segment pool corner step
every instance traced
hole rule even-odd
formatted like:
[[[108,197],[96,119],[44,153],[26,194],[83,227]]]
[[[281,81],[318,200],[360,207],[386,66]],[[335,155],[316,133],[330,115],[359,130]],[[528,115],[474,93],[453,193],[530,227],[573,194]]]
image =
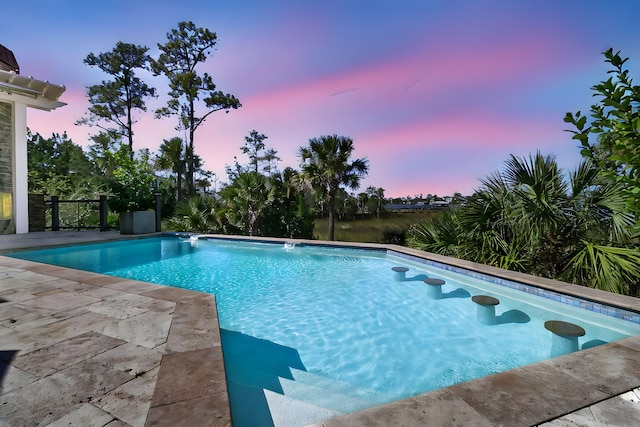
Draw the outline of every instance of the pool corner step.
[[[323,407],[345,413],[349,413],[376,406],[378,403],[365,398],[348,395],[333,391],[325,387],[321,387],[279,377],[278,379],[281,386],[282,392],[285,396],[311,403]]]
[[[308,402],[298,400],[267,389],[263,389],[244,384],[228,381],[229,392],[237,398],[231,400],[233,425],[237,427],[257,427],[261,426],[278,427],[297,427],[320,422],[324,420],[345,414],[332,409],[325,408]]]
[[[333,379],[327,377],[319,374],[294,368],[289,368],[294,381],[303,383],[330,390],[330,391],[355,397],[380,404],[384,404],[397,399],[376,390],[364,389],[346,381]]]
[[[296,399],[289,396],[276,393],[269,390],[263,390],[270,409],[274,427],[294,427],[303,426],[319,422],[346,414],[331,408],[326,408],[309,402]]]

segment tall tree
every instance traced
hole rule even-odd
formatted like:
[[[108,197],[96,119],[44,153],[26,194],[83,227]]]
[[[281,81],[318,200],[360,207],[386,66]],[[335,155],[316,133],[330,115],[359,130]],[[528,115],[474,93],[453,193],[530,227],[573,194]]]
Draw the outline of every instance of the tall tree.
[[[608,79],[595,85],[591,89],[598,102],[592,105],[588,115],[583,115],[579,110],[576,114],[566,113],[565,122],[572,124],[575,130],[569,130],[574,134],[573,139],[580,141],[582,156],[590,159],[603,170],[606,176],[622,185],[628,206],[636,216],[640,215],[640,152],[638,148],[640,144],[640,86],[634,84],[625,65],[629,58],[622,58],[619,51],[615,53],[611,48],[603,52],[606,62],[612,67],[607,73],[611,75]]]
[[[270,175],[274,173],[278,173],[277,162],[281,161],[281,158],[277,156],[277,150],[273,149],[266,149],[262,158],[263,163],[264,161],[263,170],[265,174]]]
[[[299,148],[298,155],[301,160],[301,167],[304,178],[320,196],[327,201],[329,220],[329,240],[334,240],[336,196],[341,186],[352,189],[358,189],[361,180],[368,172],[368,160],[365,158],[350,160],[354,148],[352,139],[344,136],[331,135],[310,139],[308,146]]]
[[[275,168],[274,163],[281,160],[277,155],[277,151],[274,149],[267,149],[264,142],[268,137],[265,135],[254,130],[253,129],[245,139],[245,144],[241,147],[241,151],[249,157],[249,165],[245,169],[259,173],[265,173],[267,176],[271,175]],[[236,172],[243,169],[239,164],[235,166]]]
[[[93,67],[97,67],[114,78],[110,80],[103,80],[101,84],[88,87],[87,95],[91,104],[85,117],[77,121],[76,124],[85,124],[98,127],[108,134],[114,141],[122,139],[127,140],[130,151],[130,157],[133,158],[133,125],[135,121],[133,114],[135,110],[147,111],[145,98],[155,96],[155,89],[143,82],[136,74],[136,70],[148,70],[150,58],[147,54],[148,48],[122,42],[118,42],[113,50],[96,55],[91,53],[85,58],[84,63]]]
[[[367,206],[370,199],[370,196],[368,192],[362,192],[357,195],[357,199],[358,209],[361,212],[359,213],[364,215],[364,214],[368,213]]]
[[[267,136],[254,130],[253,130],[248,134],[250,135],[245,137],[245,144],[241,147],[241,151],[249,157],[251,171],[252,170],[257,173],[259,172],[259,164],[262,159],[261,151],[265,149],[265,145],[264,140],[268,138]]]
[[[194,146],[195,132],[214,111],[236,109],[242,106],[235,96],[218,91],[210,75],[206,72],[201,75],[197,73],[196,67],[205,62],[218,42],[217,34],[204,28],[197,27],[191,22],[180,22],[177,29],[172,29],[167,35],[167,43],[158,45],[160,52],[158,59],[151,62],[154,75],[164,74],[169,80],[169,94],[170,98],[165,107],[156,110],[156,117],[176,115],[180,121],[176,130],[186,130],[187,142],[186,174],[188,195],[195,195],[195,171],[196,167]],[[199,109],[205,110],[198,114]]]

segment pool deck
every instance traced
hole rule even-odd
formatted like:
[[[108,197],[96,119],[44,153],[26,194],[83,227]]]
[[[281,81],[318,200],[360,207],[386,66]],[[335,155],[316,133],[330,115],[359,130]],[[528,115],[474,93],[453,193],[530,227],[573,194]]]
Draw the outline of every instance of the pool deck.
[[[5,257],[2,253],[24,249],[126,238],[116,233],[72,232],[63,231],[0,236],[0,426],[231,426],[231,421],[215,300],[211,295]],[[640,419],[640,335],[607,344],[322,422],[315,426],[534,426],[637,426]],[[640,300],[601,292],[595,290],[527,276],[528,281],[541,282],[542,286],[640,311]],[[524,279],[523,275],[501,271],[513,279]],[[392,246],[393,250],[416,254],[420,252]],[[348,244],[359,247],[383,247],[379,245]],[[470,267],[469,262],[455,261],[462,267]],[[484,268],[488,274],[495,269]]]

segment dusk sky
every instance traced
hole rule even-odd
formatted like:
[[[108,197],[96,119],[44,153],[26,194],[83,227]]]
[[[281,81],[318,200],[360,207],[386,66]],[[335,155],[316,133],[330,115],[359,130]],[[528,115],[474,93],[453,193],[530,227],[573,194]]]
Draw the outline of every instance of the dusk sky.
[[[239,0],[235,1],[185,0],[35,1],[3,2],[0,42],[15,53],[22,74],[68,87],[60,99],[69,105],[51,112],[28,110],[28,127],[46,137],[66,131],[75,143],[87,147],[98,128],[73,125],[87,110],[86,88],[109,77],[82,62],[87,55],[110,51],[120,41],[149,47],[151,56],[158,55],[157,43],[166,43],[166,34],[181,21],[191,21],[218,34],[218,48],[200,69],[211,74],[219,90],[236,95],[244,106],[236,111],[214,113],[196,133],[196,151],[223,182],[227,180],[224,168],[237,156],[240,163],[248,163],[240,150],[248,133],[254,129],[268,136],[267,147],[275,149],[282,160],[279,168],[298,167],[297,150],[311,138],[332,134],[352,137],[356,156],[369,158],[370,173],[361,186],[384,187],[386,196],[471,194],[480,184],[478,179],[501,168],[510,155],[555,154],[561,166],[571,171],[581,158],[563,120],[565,112],[587,111],[594,100],[590,87],[607,77],[602,52],[611,47],[628,57],[632,76],[640,83],[640,0],[599,1],[587,0],[378,0]],[[154,153],[164,140],[178,135],[175,118],[153,119],[152,110],[166,103],[167,79],[140,73],[144,80],[158,90],[160,98],[147,101],[149,112],[136,118],[134,149],[148,148]]]

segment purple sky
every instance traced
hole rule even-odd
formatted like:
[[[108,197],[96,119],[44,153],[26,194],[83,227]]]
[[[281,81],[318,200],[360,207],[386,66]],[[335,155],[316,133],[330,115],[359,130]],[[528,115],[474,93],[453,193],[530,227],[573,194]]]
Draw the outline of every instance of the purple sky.
[[[66,131],[75,143],[86,146],[97,129],[73,124],[87,110],[86,88],[108,77],[82,63],[87,54],[110,51],[118,41],[148,46],[153,56],[177,22],[189,20],[218,34],[219,46],[200,71],[209,71],[219,89],[236,95],[244,106],[236,111],[213,113],[196,134],[196,151],[223,182],[227,179],[223,169],[236,155],[241,163],[248,162],[239,149],[252,129],[268,135],[267,146],[278,151],[281,167],[298,167],[297,150],[311,138],[334,133],[354,139],[355,157],[368,157],[371,171],[361,185],[383,187],[387,196],[470,193],[479,186],[478,179],[500,168],[511,153],[523,157],[532,153],[555,154],[562,167],[573,169],[581,157],[562,119],[567,111],[588,110],[593,100],[590,87],[608,76],[601,52],[612,46],[630,58],[631,73],[640,79],[640,1],[544,0],[407,0],[322,0],[216,1],[112,0],[108,2],[57,0],[26,8],[26,3],[10,2],[2,7],[3,20],[0,42],[14,52],[23,74],[68,87],[60,100],[69,105],[52,112],[28,111],[28,127],[46,137]],[[179,135],[174,117],[156,121],[150,111],[135,124],[135,149],[146,147],[155,152],[163,140]],[[167,88],[165,78],[140,75],[159,91],[160,99],[147,101],[150,110],[165,104]]]

